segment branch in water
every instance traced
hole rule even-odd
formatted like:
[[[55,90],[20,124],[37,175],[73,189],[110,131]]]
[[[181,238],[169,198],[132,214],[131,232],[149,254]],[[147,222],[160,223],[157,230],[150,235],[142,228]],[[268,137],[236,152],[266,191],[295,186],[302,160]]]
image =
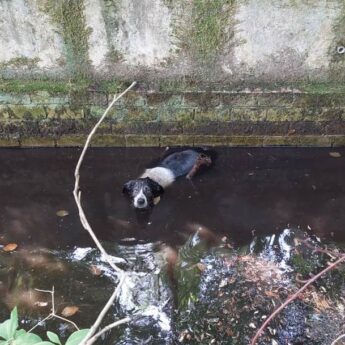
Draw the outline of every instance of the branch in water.
[[[307,281],[296,293],[291,296],[279,307],[270,315],[262,325],[255,335],[251,342],[251,345],[255,345],[257,341],[260,336],[272,319],[274,319],[284,308],[298,297],[306,288],[323,275],[329,271],[335,268],[336,266],[345,261],[345,254],[343,254],[339,259],[316,275]]]
[[[101,323],[105,315],[118,295],[126,276],[125,272],[114,263],[111,256],[106,251],[93,231],[85,215],[81,202],[81,193],[79,184],[80,178],[80,168],[92,138],[98,128],[114,104],[137,84],[134,82],[123,92],[117,96],[115,95],[112,101],[107,108],[104,113],[89,134],[86,141],[76,166],[74,175],[75,177],[75,182],[73,194],[79,213],[80,220],[84,228],[90,235],[103,256],[108,263],[118,275],[120,280],[118,285],[98,316],[95,322],[91,327],[87,335],[79,345],[90,345],[94,343],[100,335],[104,333],[108,329],[129,321],[129,317],[118,321],[110,328],[106,328],[112,325],[107,326],[95,335],[94,334]]]

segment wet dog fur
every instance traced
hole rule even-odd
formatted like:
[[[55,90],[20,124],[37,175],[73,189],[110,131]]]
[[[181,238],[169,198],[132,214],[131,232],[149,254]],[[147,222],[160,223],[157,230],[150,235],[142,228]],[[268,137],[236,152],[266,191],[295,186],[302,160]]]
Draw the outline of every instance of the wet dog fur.
[[[163,157],[156,162],[152,167],[145,170],[139,178],[131,180],[124,184],[123,189],[123,193],[129,197],[134,208],[141,210],[146,210],[152,208],[159,197],[163,194],[165,189],[171,185],[177,178],[185,176],[188,178],[192,178],[195,174],[209,167],[214,163],[215,155],[214,151],[200,148],[186,148],[188,149],[172,150],[168,150]]]

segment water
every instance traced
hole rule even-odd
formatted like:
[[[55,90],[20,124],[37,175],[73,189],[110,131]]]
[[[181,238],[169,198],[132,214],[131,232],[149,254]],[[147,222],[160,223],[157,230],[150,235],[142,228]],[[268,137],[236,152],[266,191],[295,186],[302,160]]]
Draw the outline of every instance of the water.
[[[162,201],[156,207],[149,220],[139,221],[121,192],[123,183],[141,173],[147,164],[164,153],[164,149],[122,149],[91,149],[81,170],[81,184],[83,203],[87,215],[98,236],[104,240],[117,241],[123,238],[135,238],[154,242],[159,240],[171,245],[182,244],[196,227],[201,226],[218,235],[225,234],[237,243],[247,243],[252,237],[252,230],[256,235],[278,232],[288,225],[309,228],[321,237],[332,236],[337,240],[345,239],[345,235],[341,229],[345,221],[344,207],[345,203],[344,150],[336,150],[342,154],[341,159],[329,156],[330,149],[312,149],[278,148],[258,149],[238,148],[218,149],[219,156],[214,168],[191,182],[181,179],[166,191]],[[11,150],[1,149],[0,186],[1,190],[0,199],[1,214],[0,225],[4,241],[14,241],[21,245],[37,245],[53,248],[91,243],[80,225],[72,196],[73,184],[73,172],[80,150],[76,149],[55,149]],[[54,214],[62,208],[70,213],[68,217],[60,218]]]
[[[301,229],[324,240],[339,243],[345,241],[344,224],[345,190],[344,167],[345,149],[283,148],[219,148],[216,164],[211,170],[195,178],[192,182],[184,179],[177,181],[165,194],[149,216],[135,213],[121,193],[123,183],[140,175],[151,161],[164,154],[164,150],[157,148],[120,148],[104,149],[94,148],[89,151],[81,170],[82,202],[87,216],[96,234],[104,243],[110,253],[126,259],[125,269],[130,273],[132,287],[122,294],[119,302],[114,306],[107,320],[133,313],[142,314],[130,327],[123,327],[105,338],[103,344],[128,344],[132,343],[169,344],[174,336],[174,311],[175,307],[186,308],[196,299],[210,299],[209,295],[195,292],[205,290],[205,278],[195,266],[199,261],[209,264],[211,270],[221,275],[224,265],[216,258],[208,256],[213,249],[222,247],[230,255],[232,249],[224,248],[224,240],[232,247],[260,252],[260,258],[271,258],[282,269],[291,256],[289,246],[285,240],[288,229]],[[6,318],[9,309],[18,303],[24,325],[30,326],[49,313],[49,306],[38,308],[36,301],[49,301],[49,296],[36,292],[34,288],[49,289],[55,284],[59,312],[65,305],[77,305],[80,311],[71,318],[82,327],[88,327],[117,284],[117,279],[100,258],[86,232],[82,229],[72,195],[74,179],[73,173],[80,149],[1,149],[0,154],[0,244],[18,243],[18,250],[13,253],[0,253],[0,319]],[[66,336],[72,329],[61,322],[50,322],[37,330],[43,334],[44,329],[56,330]],[[91,265],[97,265],[103,273],[96,277],[90,270]],[[198,231],[202,246],[195,246],[193,234]],[[69,215],[60,218],[56,213],[65,209]],[[342,157],[330,156],[331,151],[338,151]],[[231,271],[224,273],[227,278]]]

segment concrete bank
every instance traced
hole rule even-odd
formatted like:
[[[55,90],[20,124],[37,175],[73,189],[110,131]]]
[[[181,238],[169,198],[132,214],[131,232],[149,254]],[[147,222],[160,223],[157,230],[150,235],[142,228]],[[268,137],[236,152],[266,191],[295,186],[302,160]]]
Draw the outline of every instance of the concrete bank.
[[[221,91],[167,91],[143,90],[139,85],[138,89],[129,93],[115,105],[101,126],[93,142],[97,146],[148,146],[193,145],[273,146],[277,145],[300,146],[341,146],[345,144],[345,99],[343,91],[307,91],[296,88],[262,89],[258,88]],[[114,90],[88,88],[80,92],[69,92],[40,90],[20,92],[16,91],[4,91],[0,93],[0,146],[26,147],[41,146],[79,146],[83,144],[87,134],[102,114],[114,95]]]

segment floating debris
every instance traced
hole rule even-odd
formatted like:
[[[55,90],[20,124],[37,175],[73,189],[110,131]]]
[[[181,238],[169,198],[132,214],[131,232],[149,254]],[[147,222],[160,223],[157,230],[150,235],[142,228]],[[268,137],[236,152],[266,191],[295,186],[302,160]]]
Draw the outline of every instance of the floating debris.
[[[59,217],[65,217],[69,215],[69,212],[66,210],[60,210],[56,212],[56,215]]]
[[[7,244],[7,245],[3,247],[3,251],[7,252],[11,252],[17,249],[18,245],[15,243],[11,243]]]

